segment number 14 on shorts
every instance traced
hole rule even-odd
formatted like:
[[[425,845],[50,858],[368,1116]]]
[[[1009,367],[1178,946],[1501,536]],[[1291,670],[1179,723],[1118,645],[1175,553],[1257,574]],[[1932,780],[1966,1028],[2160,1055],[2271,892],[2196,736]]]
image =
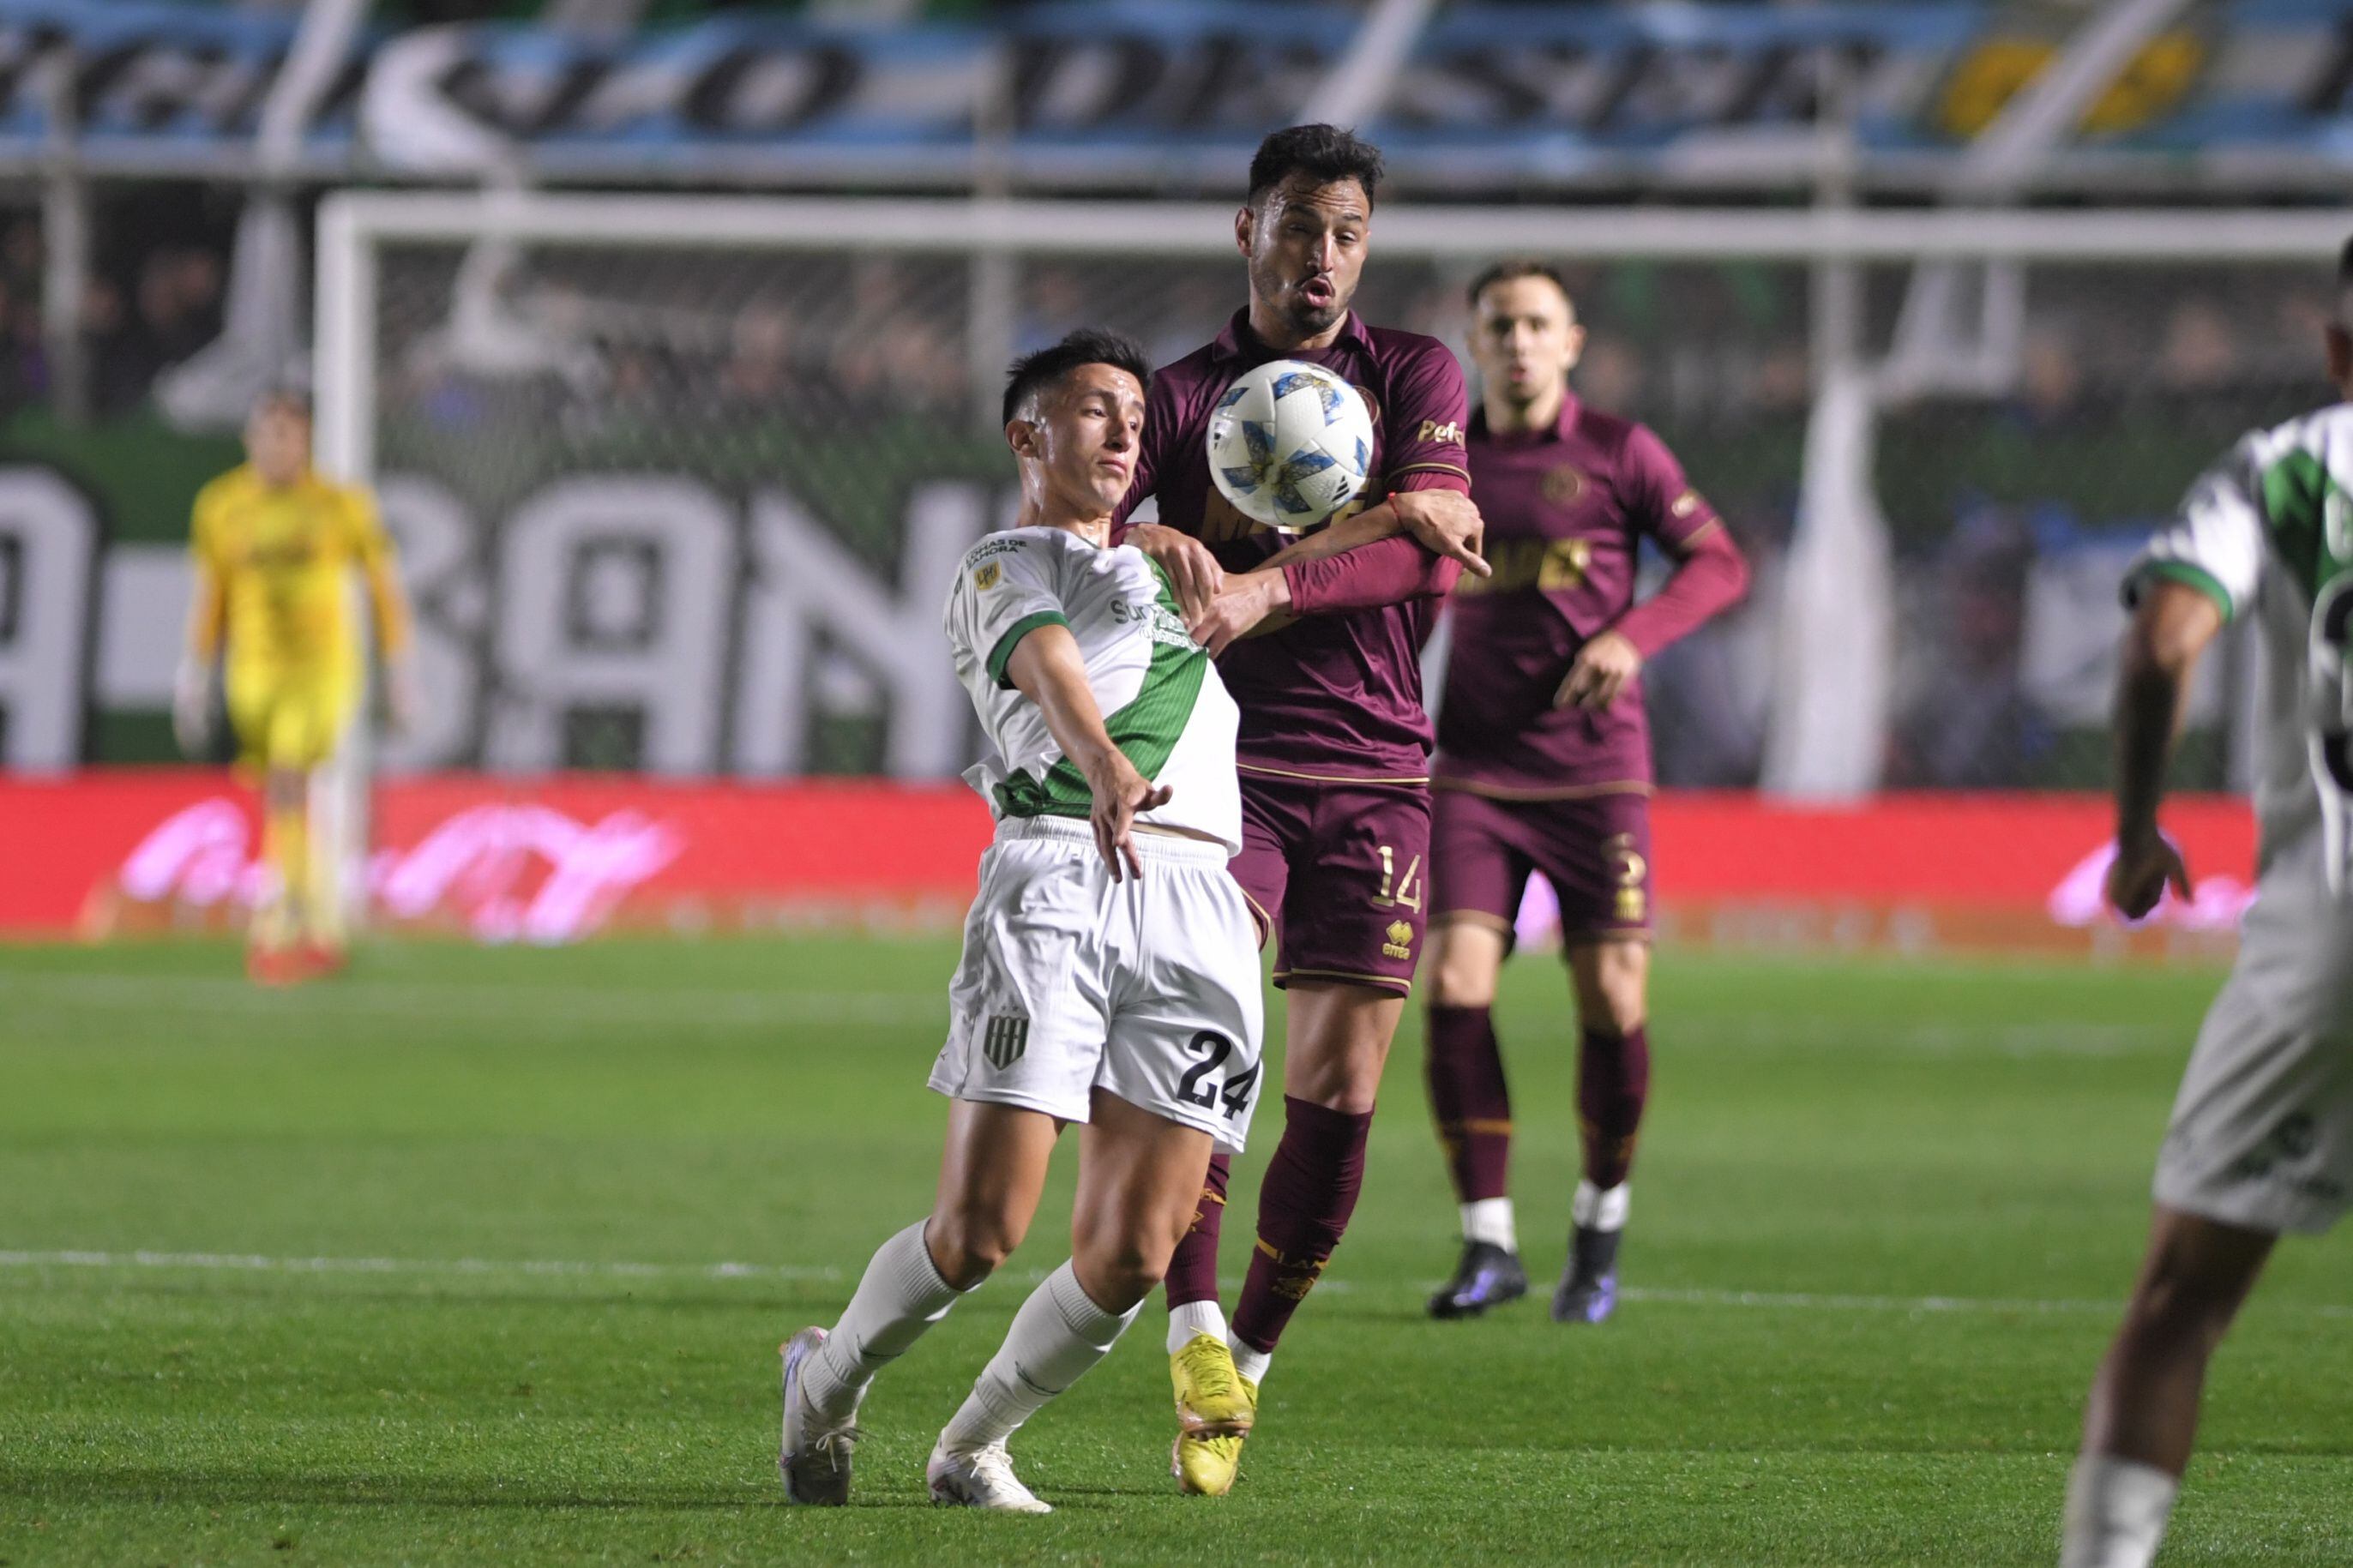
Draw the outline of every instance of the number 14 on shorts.
[[[1402,908],[1419,912],[1423,906],[1420,855],[1416,855],[1406,866],[1401,880],[1398,876],[1395,852],[1391,846],[1382,845],[1377,847],[1383,868],[1379,893],[1371,900],[1373,907],[1381,909]]]

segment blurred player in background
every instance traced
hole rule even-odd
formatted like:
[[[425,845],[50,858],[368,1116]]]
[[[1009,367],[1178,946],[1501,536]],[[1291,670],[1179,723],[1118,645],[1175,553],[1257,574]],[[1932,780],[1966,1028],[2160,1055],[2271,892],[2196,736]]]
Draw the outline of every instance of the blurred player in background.
[[[2188,897],[2189,872],[2157,820],[2169,757],[2199,658],[2226,622],[2248,617],[2263,643],[2263,758],[2256,787],[2260,878],[2234,970],[2208,1014],[2186,1070],[2157,1164],[2151,1237],[2123,1323],[2092,1387],[2082,1453],[2070,1481],[2062,1559],[2065,1568],[2146,1568],[2157,1553],[2192,1447],[2205,1369],[2281,1233],[2326,1231],[2353,1201],[2353,407],[2345,403],[2249,436],[2193,486],[2174,525],[2156,537],[2126,581],[2133,617],[2125,640],[2116,705],[2117,840],[2106,893],[2123,915],[2147,915],[2169,886]],[[2353,400],[2353,244],[2341,257],[2335,318],[2325,332],[2327,369],[2343,399]]]
[[[1344,130],[1308,124],[1271,134],[1258,150],[1234,233],[1248,270],[1249,300],[1216,340],[1155,375],[1141,464],[1127,505],[1157,496],[1160,521],[1125,535],[1170,571],[1196,633],[1213,653],[1238,703],[1244,847],[1231,870],[1279,945],[1274,982],[1288,991],[1283,1131],[1261,1192],[1254,1247],[1230,1331],[1218,1300],[1218,1243],[1228,1184],[1224,1161],[1213,1163],[1196,1221],[1169,1268],[1169,1345],[1180,1427],[1173,1465],[1185,1490],[1219,1495],[1231,1487],[1271,1356],[1286,1324],[1325,1266],[1357,1200],[1377,1085],[1419,957],[1429,838],[1428,722],[1418,656],[1464,562],[1482,571],[1461,438],[1467,399],[1460,365],[1437,339],[1367,326],[1349,310],[1364,266],[1381,161],[1377,149]],[[1366,510],[1291,545],[1246,519],[1213,487],[1205,431],[1217,399],[1246,370],[1276,359],[1299,359],[1338,373],[1366,396],[1377,434]]]
[[[1019,1513],[1050,1511],[1015,1475],[1005,1443],[1019,1425],[1105,1356],[1158,1281],[1192,1215],[1212,1149],[1240,1150],[1258,1086],[1263,1017],[1254,927],[1227,858],[1240,847],[1241,813],[1233,763],[1237,711],[1208,657],[1186,628],[1166,574],[1136,550],[1110,547],[1111,520],[1134,469],[1148,371],[1138,348],[1109,333],[1082,331],[1015,364],[1005,396],[1007,437],[1020,463],[1021,502],[1014,528],[982,540],[962,563],[945,616],[958,671],[997,754],[968,775],[998,817],[951,991],[951,1031],[930,1083],[954,1099],[934,1212],[883,1244],[834,1329],[807,1328],[785,1346],[782,1470],[789,1501],[846,1502],[858,1403],[876,1374],[989,1275],[1027,1232],[1062,1126],[1084,1125],[1071,1257],[1028,1297],[1000,1350],[937,1441],[926,1472],[934,1500]]]
[[[260,771],[264,803],[264,856],[271,877],[250,930],[248,973],[266,985],[290,984],[341,966],[345,939],[334,846],[310,830],[309,785],[311,772],[336,752],[365,684],[363,647],[351,613],[351,570],[365,576],[395,726],[407,728],[418,712],[413,676],[406,658],[409,617],[394,551],[366,491],[323,479],[311,468],[311,416],[305,395],[277,388],[257,401],[243,433],[248,461],[206,484],[195,500],[191,545],[195,581],[186,650],[175,683],[174,718],[178,742],[191,756],[209,745],[215,665],[225,665],[227,706],[242,763]]]
[[[1574,1237],[1551,1310],[1559,1321],[1599,1322],[1610,1315],[1635,1140],[1647,1095],[1651,755],[1639,673],[1647,658],[1741,596],[1747,578],[1742,554],[1667,449],[1647,427],[1582,406],[1567,384],[1585,339],[1561,277],[1541,262],[1514,260],[1488,268],[1471,287],[1472,354],[1482,377],[1482,406],[1470,425],[1469,455],[1493,575],[1459,590],[1438,732],[1428,1072],[1431,1105],[1460,1203],[1465,1241],[1456,1275],[1429,1303],[1436,1318],[1472,1316],[1526,1291],[1505,1179],[1512,1112],[1491,1010],[1528,876],[1541,872],[1556,889],[1581,1034],[1577,1064],[1584,1173],[1572,1202]],[[1663,587],[1638,605],[1634,592],[1640,544],[1647,536],[1676,563]]]

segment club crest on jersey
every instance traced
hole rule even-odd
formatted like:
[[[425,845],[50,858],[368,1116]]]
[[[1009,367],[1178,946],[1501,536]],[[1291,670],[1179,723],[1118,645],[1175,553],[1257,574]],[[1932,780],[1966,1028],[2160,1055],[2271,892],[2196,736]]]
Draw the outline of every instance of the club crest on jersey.
[[[1703,504],[1702,499],[1695,490],[1687,489],[1678,496],[1669,508],[1671,515],[1678,519],[1689,516]]]
[[[1542,480],[1540,488],[1542,498],[1548,505],[1566,506],[1577,500],[1586,489],[1587,481],[1581,472],[1572,466],[1563,465],[1546,471]]]
[[[992,560],[984,563],[974,570],[973,578],[976,591],[984,592],[991,589],[1001,580],[1002,571],[1000,563]]]
[[[987,1018],[983,1037],[983,1056],[992,1068],[1001,1072],[1020,1059],[1025,1053],[1029,1023],[1026,1017],[1016,1016],[999,1016]]]

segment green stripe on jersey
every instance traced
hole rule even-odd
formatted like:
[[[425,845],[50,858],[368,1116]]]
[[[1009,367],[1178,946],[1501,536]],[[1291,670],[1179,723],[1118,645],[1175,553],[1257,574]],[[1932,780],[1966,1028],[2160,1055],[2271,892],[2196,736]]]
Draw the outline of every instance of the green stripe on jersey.
[[[2327,561],[2326,517],[2332,497],[2338,507],[2348,504],[2343,490],[2316,455],[2301,449],[2289,451],[2263,470],[2261,479],[2263,512],[2278,550],[2309,599],[2316,595],[2319,583],[2345,563]]]
[[[2149,562],[2140,571],[2144,578],[2177,582],[2203,593],[2218,605],[2226,622],[2234,618],[2235,609],[2229,592],[2221,580],[2203,568],[2185,561],[2161,559]]]
[[[1044,626],[1056,625],[1068,626],[1067,619],[1060,612],[1045,611],[1033,614],[1016,622],[1000,636],[987,658],[987,668],[991,679],[1001,688],[1010,689],[1013,685],[1005,673],[1010,658],[1020,640],[1029,633]]]
[[[1104,720],[1109,737],[1145,781],[1157,782],[1191,718],[1208,668],[1207,652],[1185,634],[1171,583],[1157,562],[1146,561],[1160,587],[1155,608],[1166,614],[1166,625],[1156,630],[1149,660],[1135,699]],[[1008,816],[1054,816],[1085,817],[1092,813],[1092,794],[1079,767],[1063,757],[1040,780],[1026,773],[1017,773],[997,786],[997,804]]]

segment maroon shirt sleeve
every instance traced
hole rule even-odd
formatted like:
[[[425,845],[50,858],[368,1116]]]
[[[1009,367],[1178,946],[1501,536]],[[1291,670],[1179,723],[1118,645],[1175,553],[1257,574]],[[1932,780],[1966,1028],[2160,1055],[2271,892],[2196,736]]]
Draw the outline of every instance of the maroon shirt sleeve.
[[[1613,628],[1630,639],[1646,660],[1740,598],[1749,582],[1746,561],[1711,505],[1690,486],[1678,462],[1652,432],[1637,426],[1629,437],[1622,458],[1631,521],[1677,558],[1678,564],[1660,591],[1620,616]]]
[[[1424,346],[1401,366],[1391,384],[1389,405],[1382,411],[1384,463],[1388,494],[1427,489],[1471,489],[1464,427],[1468,417],[1466,382],[1453,354],[1433,340],[1419,340]],[[1461,576],[1461,563],[1437,555],[1402,534],[1324,559],[1284,567],[1293,614],[1303,616],[1376,607],[1448,594]]]

